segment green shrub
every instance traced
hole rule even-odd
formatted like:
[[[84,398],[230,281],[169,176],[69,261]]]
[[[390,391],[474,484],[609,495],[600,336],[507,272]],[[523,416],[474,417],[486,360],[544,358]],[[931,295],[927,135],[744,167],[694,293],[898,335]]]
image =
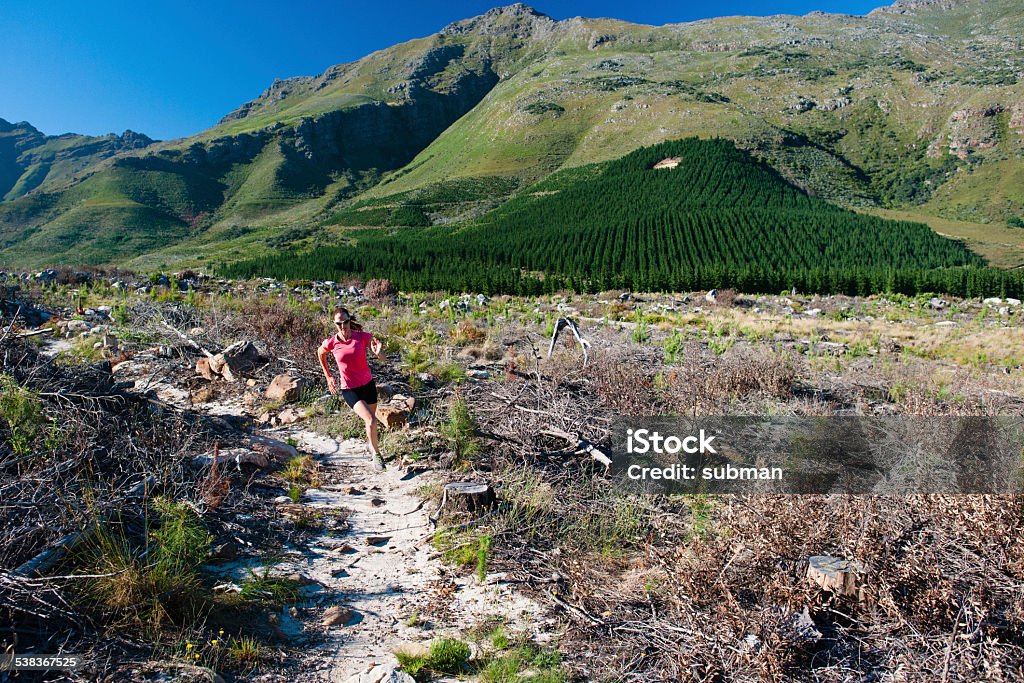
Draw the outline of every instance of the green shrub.
[[[490,546],[492,540],[490,535],[482,535],[479,540],[476,557],[476,573],[477,577],[481,582],[485,581],[487,572]]]
[[[443,638],[431,642],[428,658],[428,666],[437,673],[457,674],[466,669],[471,653],[469,645],[461,640],[449,638]]]
[[[460,640],[452,638],[442,638],[432,641],[427,653],[417,653],[400,650],[394,651],[401,669],[419,681],[429,680],[431,674],[443,674],[456,675],[463,674],[468,668],[471,651],[468,644]]]
[[[672,364],[679,360],[684,348],[684,338],[681,332],[677,329],[672,329],[664,342],[665,364]]]
[[[208,556],[211,537],[188,505],[157,498],[152,508],[156,514],[146,519],[145,544],[134,542],[119,522],[95,523],[82,553],[82,572],[90,576],[80,585],[81,597],[87,603],[119,616],[121,623],[140,625],[153,636],[165,622],[194,618],[204,595],[197,568]]]
[[[10,376],[0,375],[0,416],[8,431],[6,439],[12,450],[19,455],[26,455],[31,452],[32,444],[47,421],[43,411],[42,404],[36,394],[20,386]]]
[[[468,404],[460,392],[456,391],[452,396],[450,401],[447,421],[441,425],[441,433],[445,437],[457,463],[463,463],[480,452],[480,446],[476,434],[476,423],[473,417]]]

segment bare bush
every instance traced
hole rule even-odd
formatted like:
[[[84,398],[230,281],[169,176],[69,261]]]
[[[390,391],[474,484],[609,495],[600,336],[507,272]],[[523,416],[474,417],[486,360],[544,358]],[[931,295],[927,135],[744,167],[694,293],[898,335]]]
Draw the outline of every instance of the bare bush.
[[[649,415],[656,414],[656,398],[653,388],[653,373],[649,372],[637,359],[607,354],[601,354],[588,366],[586,374],[595,393],[607,407],[624,415]]]
[[[366,284],[363,293],[368,299],[375,301],[382,301],[393,302],[398,294],[398,289],[389,279],[371,279]]]
[[[708,301],[714,305],[725,308],[732,307],[736,301],[737,297],[737,292],[732,289],[722,289],[716,291],[713,301]]]

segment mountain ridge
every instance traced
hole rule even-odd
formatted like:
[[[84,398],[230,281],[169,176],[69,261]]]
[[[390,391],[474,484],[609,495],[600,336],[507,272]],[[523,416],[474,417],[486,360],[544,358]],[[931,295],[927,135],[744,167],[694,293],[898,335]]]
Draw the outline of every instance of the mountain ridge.
[[[262,94],[225,115],[217,125],[192,137],[116,152],[62,178],[0,205],[0,260],[43,263],[31,254],[52,253],[56,263],[76,244],[76,255],[150,267],[168,263],[201,263],[209,249],[222,246],[229,256],[239,259],[288,245],[328,244],[335,233],[329,218],[347,207],[394,203],[396,197],[430,195],[462,183],[495,188],[490,194],[431,206],[425,215],[436,224],[472,218],[557,169],[612,159],[644,145],[690,136],[725,137],[762,158],[803,189],[846,206],[911,209],[922,214],[1000,224],[1024,213],[1022,146],[1024,135],[1024,98],[1012,56],[1023,53],[1016,32],[1024,12],[1021,1],[899,2],[865,16],[812,13],[804,16],[726,17],[657,27],[578,17],[557,21],[523,4],[508,5],[446,26],[438,33],[402,43],[314,75],[276,80]],[[174,229],[156,234],[156,250],[93,248],[104,232],[144,231],[139,211]],[[981,35],[972,26],[987,22],[995,28]],[[942,24],[951,15],[972,17]]]

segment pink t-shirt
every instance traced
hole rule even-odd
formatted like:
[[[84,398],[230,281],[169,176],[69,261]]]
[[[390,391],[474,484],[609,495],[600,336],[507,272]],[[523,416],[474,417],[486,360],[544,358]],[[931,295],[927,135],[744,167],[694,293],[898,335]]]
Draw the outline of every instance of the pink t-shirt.
[[[339,369],[340,377],[340,389],[350,389],[362,386],[370,382],[373,378],[367,361],[366,350],[373,336],[365,331],[352,330],[350,339],[346,341],[340,340],[336,334],[323,341],[322,347],[334,355]]]

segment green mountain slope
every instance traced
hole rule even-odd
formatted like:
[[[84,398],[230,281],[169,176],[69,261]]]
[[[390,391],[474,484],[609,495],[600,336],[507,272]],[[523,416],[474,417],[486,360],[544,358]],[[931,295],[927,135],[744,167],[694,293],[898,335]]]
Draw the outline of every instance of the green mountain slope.
[[[122,136],[110,135],[98,137],[70,134],[55,136],[46,136],[26,122],[12,124],[0,118],[0,200],[14,200],[38,189],[57,187],[73,178],[79,172],[102,160],[122,152],[145,148],[153,142],[149,137],[128,130]]]
[[[619,158],[638,147],[689,136],[726,138],[766,161],[792,183],[816,196],[850,207],[897,209],[1000,227],[1024,217],[1024,56],[1024,0],[902,1],[864,17],[813,13],[803,17],[730,17],[657,28],[607,19],[553,20],[523,5],[506,6],[314,76],[281,80],[198,136],[146,147],[61,173],[62,184],[47,181],[30,190],[27,183],[0,205],[0,262],[27,264],[109,260],[139,267],[207,264],[214,258],[244,259],[290,246],[329,246],[337,242],[339,226],[448,224],[477,218],[553,172]],[[110,250],[84,248],[105,242],[105,232],[145,233]],[[140,225],[142,206],[160,228]],[[14,174],[0,153],[0,180]]]
[[[940,237],[922,224],[891,221],[842,209],[803,192],[728,141],[688,139],[641,148],[618,160],[559,171],[525,190],[503,206],[461,230],[442,227],[366,230],[352,234],[350,245],[268,256],[221,266],[228,275],[342,279],[353,276],[390,278],[406,289],[444,289],[528,293],[565,288],[594,291],[615,287],[678,291],[727,286],[753,292],[775,292],[795,286],[804,291],[863,293],[882,290],[912,292],[932,290],[979,294],[1017,292],[1021,281],[1001,271],[978,269],[984,262],[960,243]]]

